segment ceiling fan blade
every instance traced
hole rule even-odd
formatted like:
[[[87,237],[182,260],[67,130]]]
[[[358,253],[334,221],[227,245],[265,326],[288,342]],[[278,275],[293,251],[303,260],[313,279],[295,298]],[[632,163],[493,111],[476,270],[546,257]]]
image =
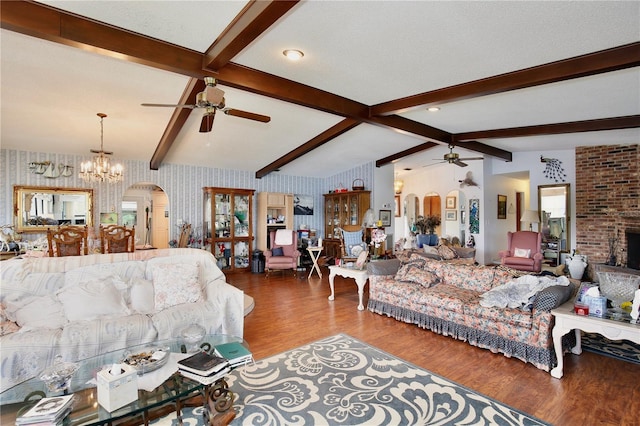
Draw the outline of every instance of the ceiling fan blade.
[[[427,167],[434,166],[434,165],[446,163],[448,161],[437,161],[439,162],[424,165],[421,167]],[[440,160],[438,159],[433,159],[436,160]]]
[[[477,160],[484,160],[484,157],[471,157],[469,158],[459,158],[458,160],[466,161]]]
[[[453,162],[453,164],[456,164],[458,166],[462,167],[466,167],[468,166],[467,164],[463,162],[459,159]]]
[[[215,109],[214,109],[210,112],[208,112],[203,115],[199,131],[200,132],[202,133],[211,132],[212,129],[215,116]]]
[[[248,119],[265,123],[269,122],[271,119],[269,116],[253,113],[241,110],[229,108],[226,108],[223,110],[225,114],[242,118]]]
[[[164,104],[146,103],[142,103],[141,106],[150,107],[167,107],[182,108],[186,108],[193,109],[197,108],[197,105],[179,104]]]

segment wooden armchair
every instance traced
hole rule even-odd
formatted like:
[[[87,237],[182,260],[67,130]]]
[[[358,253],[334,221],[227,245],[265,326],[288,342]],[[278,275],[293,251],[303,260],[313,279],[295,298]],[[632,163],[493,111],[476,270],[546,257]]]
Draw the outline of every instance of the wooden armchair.
[[[78,256],[82,254],[88,255],[88,226],[63,226],[56,229],[47,228],[47,233],[48,249],[49,257]]]
[[[135,227],[130,228],[130,229],[123,226],[113,225],[106,227],[101,227],[100,232],[100,236],[102,249],[102,253],[114,253],[135,252]]]
[[[359,256],[362,251],[368,251],[368,247],[364,239],[364,228],[359,225],[344,225],[340,230],[341,258],[343,262],[356,262]]]

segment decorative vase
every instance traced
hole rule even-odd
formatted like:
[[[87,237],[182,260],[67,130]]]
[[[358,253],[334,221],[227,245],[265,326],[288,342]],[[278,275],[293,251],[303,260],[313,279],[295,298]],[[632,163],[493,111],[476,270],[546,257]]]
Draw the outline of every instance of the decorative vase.
[[[571,278],[576,279],[582,279],[587,264],[585,256],[581,255],[573,255],[567,263],[569,270]]]

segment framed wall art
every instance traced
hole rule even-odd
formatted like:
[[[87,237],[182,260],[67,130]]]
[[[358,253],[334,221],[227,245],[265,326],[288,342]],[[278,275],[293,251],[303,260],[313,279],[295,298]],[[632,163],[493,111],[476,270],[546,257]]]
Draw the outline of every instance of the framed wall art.
[[[382,223],[382,227],[387,227],[391,225],[391,210],[380,210],[379,213],[379,219]]]
[[[507,217],[507,196],[505,195],[498,195],[497,204],[497,219],[506,219]]]
[[[457,211],[455,210],[446,210],[445,213],[445,220],[448,221],[456,221],[457,219]]]
[[[395,195],[394,199],[395,203],[395,217],[401,217],[400,200],[400,195]]]
[[[455,209],[456,207],[456,197],[454,196],[447,196],[446,199],[446,206],[445,204],[446,209]]]
[[[479,199],[470,199],[469,202],[469,230],[471,234],[479,234],[480,230],[479,213]]]

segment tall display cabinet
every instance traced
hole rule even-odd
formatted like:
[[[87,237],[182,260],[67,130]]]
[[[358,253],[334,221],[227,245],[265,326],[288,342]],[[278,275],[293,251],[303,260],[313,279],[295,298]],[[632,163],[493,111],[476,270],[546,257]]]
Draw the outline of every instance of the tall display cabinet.
[[[204,215],[203,231],[206,237],[206,247],[216,257],[218,265],[224,272],[236,272],[249,270],[253,240],[252,219],[253,215],[252,211],[254,190],[210,187],[204,187]]]
[[[257,207],[258,211],[256,237],[257,235],[257,249],[264,251],[269,248],[269,235],[272,230],[283,229],[293,229],[294,222],[293,203],[293,194],[266,192],[259,192],[257,195]]]
[[[370,191],[363,191],[352,191],[337,193],[324,194],[324,216],[325,224],[323,245],[325,251],[325,255],[337,258],[341,257],[340,246],[340,227],[347,225],[362,225],[364,214],[370,207]]]

